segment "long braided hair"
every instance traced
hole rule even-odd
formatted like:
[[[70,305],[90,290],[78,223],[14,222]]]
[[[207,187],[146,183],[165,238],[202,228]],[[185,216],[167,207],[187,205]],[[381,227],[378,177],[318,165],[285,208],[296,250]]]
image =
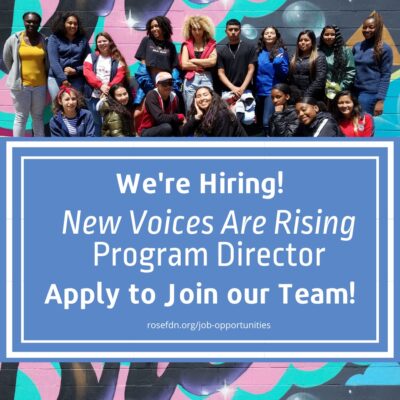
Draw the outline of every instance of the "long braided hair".
[[[341,33],[339,28],[335,25],[326,25],[322,30],[320,36],[319,45],[319,49],[326,54],[328,47],[325,42],[323,38],[324,33],[328,29],[334,30],[335,34],[335,41],[333,45],[334,62],[332,76],[332,80],[335,82],[340,82],[343,78],[345,74],[346,61],[344,53],[344,41]]]

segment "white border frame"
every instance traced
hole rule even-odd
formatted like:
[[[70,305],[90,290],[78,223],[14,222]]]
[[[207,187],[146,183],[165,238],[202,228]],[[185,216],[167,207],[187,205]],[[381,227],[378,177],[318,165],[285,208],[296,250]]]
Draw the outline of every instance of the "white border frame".
[[[65,142],[44,141],[32,142],[23,142],[11,141],[6,143],[6,201],[7,225],[6,252],[7,274],[6,295],[7,299],[6,314],[6,357],[11,358],[88,358],[92,359],[117,358],[122,359],[126,358],[147,359],[152,358],[163,359],[180,358],[211,359],[220,358],[226,359],[237,358],[277,358],[281,359],[290,358],[394,358],[394,172],[394,146],[392,142],[377,141],[367,142],[308,142],[304,141],[278,142],[244,142],[240,141],[184,142],[127,142],[123,141],[113,142],[85,142],[81,141]],[[219,148],[371,148],[386,148],[388,157],[388,318],[388,350],[381,352],[199,352],[80,352],[18,352],[13,350],[12,325],[12,229],[12,209],[13,205],[12,192],[13,181],[12,160],[14,148],[108,148],[114,148]],[[192,159],[196,158],[205,159],[294,159],[375,159],[377,163],[377,212],[379,212],[379,157],[357,156],[287,156],[283,157],[269,156],[216,156],[210,157],[204,156],[135,156],[129,157],[117,156],[113,157],[71,156],[33,157],[21,157],[21,205],[23,205],[23,167],[26,159],[168,159]],[[174,341],[61,341],[23,340],[23,320],[21,326],[21,335],[22,343],[375,343],[379,342],[379,302],[377,302],[377,316],[376,339],[364,341],[245,341]],[[377,282],[379,275],[379,230],[378,226],[379,218],[377,214]],[[23,206],[21,212],[21,235],[23,241]],[[21,251],[21,260],[23,265],[23,252]],[[379,287],[377,283],[377,300],[378,296]],[[23,285],[20,291],[23,297]],[[23,284],[23,268],[21,278]],[[24,245],[21,241],[21,250]]]

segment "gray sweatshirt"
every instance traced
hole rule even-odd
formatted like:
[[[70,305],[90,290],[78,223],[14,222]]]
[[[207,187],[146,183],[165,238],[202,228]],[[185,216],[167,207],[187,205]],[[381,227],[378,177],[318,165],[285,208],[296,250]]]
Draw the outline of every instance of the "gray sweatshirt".
[[[13,90],[22,90],[21,67],[21,63],[19,55],[20,39],[21,33],[24,31],[20,31],[13,34],[8,38],[4,46],[3,51],[3,60],[5,65],[9,72],[8,77],[6,83],[7,87]],[[41,41],[46,49],[46,38],[41,34]],[[46,63],[45,67],[47,73],[49,66],[48,59],[46,54]]]

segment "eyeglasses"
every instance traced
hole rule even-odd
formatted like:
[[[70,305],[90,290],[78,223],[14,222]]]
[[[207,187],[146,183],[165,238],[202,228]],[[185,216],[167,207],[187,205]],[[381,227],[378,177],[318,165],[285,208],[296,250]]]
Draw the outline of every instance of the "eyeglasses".
[[[159,82],[160,85],[164,87],[172,86],[173,85],[173,81],[171,80],[167,80]]]

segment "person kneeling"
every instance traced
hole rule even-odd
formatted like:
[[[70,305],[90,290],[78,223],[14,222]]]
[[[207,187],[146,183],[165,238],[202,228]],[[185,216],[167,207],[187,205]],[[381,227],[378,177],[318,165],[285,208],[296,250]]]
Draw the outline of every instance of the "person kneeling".
[[[116,84],[110,88],[108,96],[102,95],[98,104],[100,113],[102,115],[103,121],[101,131],[102,136],[118,137],[133,136],[132,102],[128,90],[121,84]]]
[[[296,100],[296,111],[299,121],[299,125],[294,136],[309,137],[336,137],[343,136],[335,120],[332,115],[324,110],[324,104],[311,97],[305,96]]]
[[[193,102],[189,114],[188,122],[184,125],[182,130],[183,136],[194,136],[221,137],[248,136],[235,115],[229,110],[225,101],[211,89],[208,87],[201,87],[196,90]]]
[[[53,108],[54,116],[51,118],[49,123],[51,136],[66,137],[74,137],[95,136],[95,130],[94,121],[91,113],[87,110],[83,108],[84,104],[84,100],[81,94],[76,89],[71,87],[61,86],[61,87],[53,103]]]
[[[156,83],[156,88],[152,90],[146,95],[143,112],[136,122],[139,136],[148,137],[162,137],[181,136],[181,126],[185,121],[184,114],[179,112],[180,109],[178,96],[172,90],[172,75],[167,72],[161,72],[156,75],[155,81]]]

